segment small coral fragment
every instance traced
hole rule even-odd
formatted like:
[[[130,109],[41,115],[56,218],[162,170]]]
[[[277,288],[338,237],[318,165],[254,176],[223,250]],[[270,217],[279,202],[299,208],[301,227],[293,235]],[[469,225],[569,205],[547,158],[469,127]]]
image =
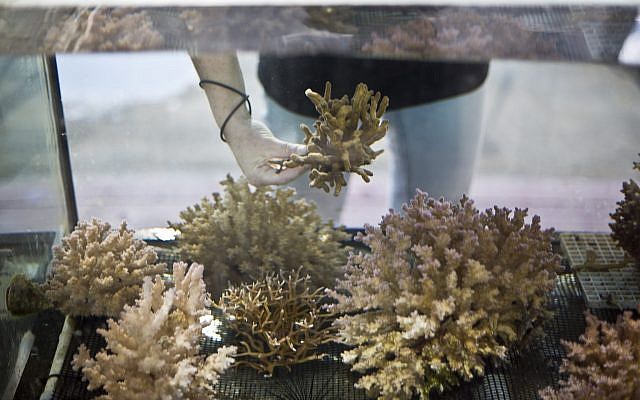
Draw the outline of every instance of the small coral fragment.
[[[72,233],[62,239],[61,244],[53,248],[54,256],[47,280],[43,285],[47,297],[54,306],[66,314],[77,316],[118,316],[125,304],[132,304],[138,296],[144,277],[165,273],[166,264],[155,264],[158,255],[143,241],[134,239],[134,231],[128,230],[125,221],[116,231],[112,231],[110,224],[92,218],[91,222],[80,222]]]
[[[541,391],[540,395],[543,400],[589,400],[598,399],[617,400],[640,399],[640,321],[632,319],[632,312],[625,312],[615,324],[607,323],[588,313],[586,317],[587,323],[586,331],[580,338],[579,343],[564,342],[567,352],[567,356],[561,367],[561,372],[569,375],[568,380],[561,380],[558,389],[548,388]]]
[[[333,228],[332,222],[323,222],[312,203],[293,199],[294,189],[272,189],[268,187],[260,187],[252,190],[244,178],[234,181],[229,175],[226,180],[221,182],[225,189],[224,195],[214,193],[212,200],[208,198],[180,213],[182,222],[169,224],[181,232],[178,241],[182,254],[194,261],[205,264],[205,279],[209,292],[218,297],[230,282],[236,284],[258,280],[271,273],[277,273],[281,270],[290,271],[303,266],[303,273],[310,275],[314,286],[333,286],[339,270],[346,260],[346,251],[339,241],[348,239],[348,234]]]
[[[332,314],[322,308],[323,289],[311,290],[309,276],[301,277],[299,269],[290,274],[270,275],[257,282],[227,289],[216,306],[221,309],[231,330],[237,335],[239,342],[238,365],[244,364],[271,376],[277,367],[284,367],[288,369],[293,365],[320,358],[316,351],[318,346],[335,339],[335,330],[331,327]]]
[[[354,348],[343,352],[343,361],[352,365],[352,369],[362,374],[356,385],[378,399],[411,399],[418,393],[421,399],[428,399],[432,391],[441,391],[463,380],[469,380],[484,373],[485,358],[503,358],[510,345],[526,343],[533,336],[541,333],[542,326],[550,314],[546,306],[548,293],[554,286],[555,271],[559,268],[559,258],[552,253],[550,240],[551,230],[541,231],[538,217],[534,216],[530,225],[525,223],[526,210],[499,208],[478,212],[470,199],[463,197],[458,204],[435,200],[419,192],[400,214],[393,212],[383,217],[380,227],[366,226],[366,234],[357,238],[370,247],[371,253],[352,254],[346,268],[345,279],[339,283],[336,290],[327,292],[339,302],[330,309],[345,314],[336,320],[340,340]]]
[[[370,146],[385,136],[388,129],[388,122],[381,119],[389,104],[389,99],[378,92],[374,94],[364,83],[358,84],[351,99],[346,95],[339,99],[331,99],[331,84],[327,81],[323,96],[307,88],[305,94],[314,104],[320,116],[314,125],[315,132],[302,123],[301,128],[305,134],[304,142],[308,147],[309,151],[307,155],[292,154],[290,160],[285,162],[284,166],[290,168],[306,165],[311,165],[310,186],[322,189],[328,193],[333,187],[336,197],[347,183],[342,172],[352,172],[360,175],[365,182],[369,182],[373,172],[362,167],[371,163],[383,150],[375,151]]]
[[[618,206],[615,211],[611,216],[614,222],[609,224],[612,231],[612,236],[620,245],[630,255],[634,258],[638,267],[640,267],[640,187],[632,178],[627,182],[623,182],[623,186],[621,191],[624,195],[624,199],[616,203]],[[634,162],[633,169],[640,172],[640,162]]]
[[[6,292],[6,306],[8,311],[15,316],[22,316],[38,312],[50,308],[51,305],[44,292],[41,285],[33,281],[23,274],[17,274],[12,277]]]
[[[202,335],[201,317],[209,315],[211,302],[206,292],[202,277],[203,267],[197,264],[173,263],[173,287],[167,288],[161,276],[145,277],[140,297],[133,306],[127,305],[117,321],[110,318],[107,329],[98,329],[98,333],[106,339],[107,347],[92,358],[87,348],[82,345],[73,361],[74,370],[81,370],[89,382],[88,389],[92,390],[102,387],[106,394],[96,398],[100,400],[116,400],[215,399],[215,386],[220,376],[234,361],[235,347],[222,347],[215,353],[207,356],[200,353],[199,343]]]

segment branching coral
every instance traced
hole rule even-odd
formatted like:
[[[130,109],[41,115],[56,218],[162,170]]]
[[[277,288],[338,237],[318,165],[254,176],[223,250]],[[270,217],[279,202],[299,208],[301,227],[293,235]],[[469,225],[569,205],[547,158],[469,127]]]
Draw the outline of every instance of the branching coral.
[[[271,273],[277,273],[281,270],[294,270],[302,266],[304,274],[309,274],[313,283],[317,286],[333,285],[338,269],[346,259],[346,253],[339,242],[349,237],[346,233],[333,229],[332,224],[322,222],[313,205],[301,200],[293,201],[293,189],[280,189],[258,188],[252,191],[245,179],[235,181],[229,176],[222,184],[225,188],[224,195],[213,193],[213,201],[208,198],[180,213],[183,222],[170,225],[180,231],[179,246],[185,256],[205,265],[205,280],[210,291],[217,296],[227,287],[227,280],[236,283],[256,281]]]
[[[467,380],[484,373],[484,357],[504,357],[509,345],[523,342],[539,332],[549,312],[546,307],[547,293],[553,288],[555,271],[559,266],[559,259],[551,253],[550,231],[541,231],[538,217],[534,216],[531,224],[525,224],[526,210],[499,208],[478,212],[470,199],[463,197],[458,204],[433,200],[420,191],[400,215],[392,212],[384,217],[379,227],[366,226],[366,233],[358,238],[372,249],[370,254],[352,254],[346,269],[345,280],[338,284],[337,290],[328,293],[339,301],[332,310],[348,314],[335,320],[341,340],[354,348],[343,353],[343,360],[363,375],[356,385],[381,399],[410,399],[416,392],[425,400],[433,389],[441,391],[463,379]]]
[[[614,325],[601,321],[591,314],[587,314],[587,327],[585,332],[580,338],[580,343],[564,342],[568,354],[561,367],[561,372],[569,374],[568,380],[561,380],[559,389],[546,388],[539,393],[544,400],[585,400],[600,399],[617,400],[640,399],[640,321],[632,319],[632,312],[625,312]]]
[[[125,304],[132,304],[138,296],[144,277],[166,272],[166,264],[155,264],[157,258],[156,253],[141,240],[134,239],[134,232],[128,229],[124,221],[117,231],[111,231],[111,225],[93,218],[90,222],[80,222],[72,233],[63,239],[60,245],[53,248],[54,256],[47,280],[44,285],[46,295],[55,308],[59,308],[64,314],[83,316],[93,315],[108,316],[118,316]]]
[[[632,178],[627,182],[623,182],[623,187],[621,191],[624,195],[624,199],[617,203],[618,206],[615,211],[611,216],[614,222],[610,224],[613,238],[620,244],[622,248],[626,251],[636,260],[636,264],[640,267],[640,187]],[[640,172],[640,162],[634,162],[634,169]]]
[[[89,381],[88,389],[104,388],[107,394],[97,398],[104,400],[137,400],[142,398],[151,400],[188,399],[208,399],[215,395],[214,387],[219,377],[233,362],[236,347],[221,347],[217,353],[206,356],[199,353],[202,326],[200,318],[211,313],[208,308],[211,304],[202,277],[203,265],[193,264],[188,268],[186,263],[174,263],[173,270],[174,287],[166,288],[162,276],[156,276],[153,282],[150,277],[145,277],[141,295],[134,306],[126,306],[118,321],[108,320],[108,329],[98,329],[99,333],[106,339],[107,347],[92,359],[87,348],[82,346],[73,361],[74,369],[80,369]]]
[[[351,99],[346,95],[339,99],[331,99],[331,84],[327,81],[323,96],[307,88],[305,94],[314,104],[320,116],[314,125],[315,132],[302,123],[301,128],[305,134],[305,142],[310,152],[304,156],[293,154],[290,160],[284,163],[284,167],[295,167],[303,165],[311,165],[310,186],[319,188],[328,193],[333,187],[336,197],[347,184],[342,172],[354,172],[361,176],[366,183],[374,173],[362,167],[371,163],[383,150],[375,151],[370,146],[385,136],[388,128],[388,122],[381,119],[389,103],[389,99],[369,90],[365,83],[358,84]]]
[[[284,367],[288,369],[293,365],[319,358],[316,351],[318,346],[335,339],[334,330],[331,326],[332,314],[322,308],[321,299],[323,298],[322,289],[310,290],[310,277],[301,277],[299,270],[285,276],[269,275],[257,282],[227,289],[216,306],[221,309],[231,330],[237,335],[241,351],[238,355],[238,365],[245,364],[270,376],[277,367]]]

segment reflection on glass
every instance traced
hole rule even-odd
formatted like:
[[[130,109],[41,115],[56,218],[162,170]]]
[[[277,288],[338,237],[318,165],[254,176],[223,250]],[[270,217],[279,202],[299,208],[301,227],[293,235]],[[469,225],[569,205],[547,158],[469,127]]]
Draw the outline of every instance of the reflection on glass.
[[[412,171],[439,182],[462,181],[480,209],[496,205],[508,207],[530,207],[531,214],[540,214],[543,226],[566,230],[608,231],[609,214],[621,198],[621,182],[634,175],[630,167],[640,149],[639,124],[640,87],[633,71],[616,66],[492,60],[484,83],[466,96],[454,96],[425,104],[436,117],[422,113],[416,123],[397,118],[389,111],[390,128],[385,140],[373,147],[386,150],[371,166],[375,174],[370,185],[353,178],[339,199],[314,189],[304,195],[319,203],[320,210],[350,227],[377,222],[391,204],[397,207],[393,191],[403,184],[395,169],[404,161],[395,136],[403,129],[413,135],[403,146],[415,150],[418,159]],[[230,172],[235,177],[240,173],[228,147],[221,142],[204,93],[198,88],[196,75],[187,53],[72,54],[59,58],[60,76],[81,219],[98,216],[116,225],[125,218],[133,228],[165,226],[167,220],[176,219],[178,212],[221,187],[217,184]],[[280,139],[302,141],[299,123],[313,124],[313,119],[292,112],[282,113],[257,74],[263,55],[242,52],[239,57],[255,118],[266,123]],[[481,115],[469,119],[470,110],[463,108],[462,98],[476,98]],[[420,189],[436,196],[445,192],[426,182]],[[454,142],[442,127],[464,132],[460,139]],[[295,64],[280,75],[293,76]],[[320,93],[323,87],[309,86]],[[348,94],[335,90],[334,96]],[[348,72],[341,68],[336,75]]]
[[[55,134],[46,67],[42,56],[11,57],[1,56],[0,61],[0,350],[0,395],[12,399],[23,366],[18,358],[18,353],[29,355],[29,349],[19,349],[33,337],[27,333],[33,322],[33,317],[17,318],[10,316],[6,310],[5,294],[8,283],[13,275],[21,273],[36,281],[44,279],[47,264],[51,255],[51,246],[68,228]]]

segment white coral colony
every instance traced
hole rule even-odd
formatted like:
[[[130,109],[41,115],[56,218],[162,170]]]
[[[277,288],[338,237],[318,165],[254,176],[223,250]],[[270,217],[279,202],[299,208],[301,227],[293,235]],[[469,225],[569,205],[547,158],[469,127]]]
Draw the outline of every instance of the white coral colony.
[[[158,256],[145,242],[134,238],[134,232],[128,229],[124,221],[117,230],[111,230],[111,225],[94,218],[90,222],[80,222],[72,233],[62,239],[61,244],[53,248],[54,257],[44,289],[47,297],[52,304],[66,314],[77,316],[117,316],[126,304],[132,304],[138,296],[144,277],[165,273],[166,264],[155,264]]]
[[[209,315],[211,303],[202,278],[203,266],[195,263],[188,268],[186,263],[175,263],[173,267],[174,287],[167,288],[162,278],[157,275],[153,280],[149,277],[145,278],[140,297],[133,306],[126,306],[118,321],[108,320],[108,329],[98,329],[99,333],[106,339],[107,347],[92,359],[87,348],[82,346],[73,361],[74,369],[80,369],[89,381],[88,389],[92,390],[101,387],[108,393],[97,398],[103,400],[137,400],[210,399],[215,398],[215,387],[220,375],[234,362],[235,346],[221,347],[217,353],[208,356],[200,354],[199,343],[202,335],[203,317]]]

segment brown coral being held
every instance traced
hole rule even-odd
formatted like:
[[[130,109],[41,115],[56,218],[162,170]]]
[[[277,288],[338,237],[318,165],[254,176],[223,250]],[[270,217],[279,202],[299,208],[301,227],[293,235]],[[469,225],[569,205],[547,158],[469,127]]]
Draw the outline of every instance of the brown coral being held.
[[[628,311],[621,316],[615,324],[605,322],[588,313],[586,317],[587,321],[587,327],[585,332],[580,338],[579,343],[564,342],[567,352],[567,356],[561,367],[561,372],[568,374],[570,378],[560,381],[559,389],[547,388],[539,393],[544,400],[591,400],[596,399],[619,400],[640,399],[640,321],[632,319],[632,313]]]
[[[624,195],[624,199],[617,203],[618,206],[615,211],[610,217],[615,221],[609,224],[612,231],[612,236],[620,245],[625,250],[635,259],[636,265],[640,267],[640,187],[632,178],[627,182],[623,182],[623,186],[621,191]],[[634,162],[634,170],[640,171],[640,162]]]
[[[93,390],[101,387],[108,393],[96,398],[100,400],[114,400],[215,399],[215,387],[220,375],[232,364],[235,347],[221,347],[217,353],[206,356],[200,353],[199,343],[202,336],[203,325],[199,318],[211,314],[208,308],[211,304],[202,279],[203,265],[192,264],[189,269],[185,263],[173,263],[173,287],[167,288],[161,276],[145,277],[140,297],[134,306],[126,306],[118,321],[108,320],[108,329],[99,329],[98,333],[105,338],[107,346],[93,358],[83,344],[73,361],[74,369],[81,370],[89,382],[88,389]]]
[[[244,364],[271,376],[276,368],[283,367],[289,369],[293,365],[316,359],[322,356],[316,352],[318,346],[336,339],[331,324],[332,314],[322,308],[321,300],[324,296],[321,289],[312,290],[309,286],[310,280],[309,276],[301,277],[299,270],[286,275],[269,275],[257,282],[227,289],[216,306],[221,309],[231,330],[237,335],[239,342],[238,365]]]
[[[209,292],[218,297],[230,282],[236,284],[258,280],[271,273],[277,273],[281,270],[292,270],[302,266],[302,272],[311,276],[311,281],[316,286],[333,286],[339,268],[346,261],[346,253],[340,242],[349,236],[344,232],[334,229],[331,222],[323,222],[313,205],[302,200],[293,201],[294,189],[273,189],[262,187],[252,190],[244,178],[234,181],[229,175],[226,180],[221,182],[225,189],[224,195],[214,193],[212,201],[208,198],[180,213],[181,223],[169,224],[181,232],[178,241],[182,253],[191,259],[205,265],[205,279]]]
[[[47,297],[52,304],[66,314],[77,316],[118,316],[126,304],[133,304],[139,293],[144,277],[165,273],[166,264],[156,264],[157,254],[141,240],[134,239],[134,231],[128,230],[125,221],[116,231],[112,231],[110,224],[92,218],[91,222],[80,222],[72,233],[62,239],[61,244],[53,248],[53,259],[44,288]]]
[[[526,210],[511,210],[496,207],[479,213],[469,198],[463,197],[458,204],[434,200],[419,192],[401,214],[392,212],[384,217],[379,227],[366,226],[366,233],[358,238],[372,249],[370,254],[353,254],[349,259],[344,280],[338,284],[337,290],[328,293],[339,301],[331,310],[348,314],[336,319],[340,340],[354,348],[343,353],[343,361],[353,365],[352,369],[362,374],[356,386],[381,399],[411,399],[417,392],[421,399],[428,399],[432,390],[442,391],[462,379],[467,380],[484,373],[484,358],[502,358],[510,345],[523,342],[539,332],[549,313],[546,307],[547,294],[553,287],[559,259],[551,253],[550,231],[541,231],[538,216],[534,217],[531,224],[525,224]]]
[[[328,193],[333,187],[336,197],[347,184],[342,172],[351,172],[359,174],[366,183],[374,173],[362,167],[371,163],[383,150],[375,151],[370,146],[385,136],[388,129],[388,121],[381,120],[390,100],[378,92],[374,94],[364,83],[358,84],[351,99],[346,95],[339,99],[331,99],[331,84],[327,81],[323,96],[307,88],[305,94],[314,104],[320,116],[314,125],[315,132],[302,123],[301,128],[305,134],[304,142],[308,147],[309,153],[303,156],[292,154],[290,160],[285,162],[284,166],[290,168],[305,165],[311,166],[310,186],[322,189]]]

